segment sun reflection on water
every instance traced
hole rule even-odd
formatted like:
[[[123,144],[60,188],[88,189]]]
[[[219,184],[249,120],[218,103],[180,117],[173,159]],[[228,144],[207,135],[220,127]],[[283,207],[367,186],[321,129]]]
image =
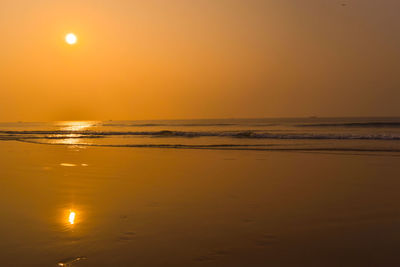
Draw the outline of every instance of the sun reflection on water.
[[[73,145],[77,145],[82,144],[82,138],[86,136],[79,134],[79,132],[86,131],[90,128],[95,126],[98,125],[98,121],[61,121],[63,122],[58,122],[57,121],[56,126],[58,126],[60,131],[66,131],[61,134],[57,134],[53,136],[54,140],[52,140],[52,143],[59,144]]]
[[[68,136],[68,135],[64,137],[66,138],[59,139],[55,139],[53,142],[53,143],[60,144],[72,145],[76,145],[80,143],[81,143],[81,139],[73,135]]]
[[[77,209],[74,205],[73,208],[67,208],[62,210],[62,214],[59,215],[61,215],[58,219],[58,221],[61,227],[63,232],[72,234],[76,235],[82,231],[82,224],[84,220],[83,217],[84,216],[81,209]]]
[[[71,225],[75,224],[76,212],[72,211],[70,211],[69,215],[68,220]]]
[[[60,130],[65,131],[80,131],[87,130],[87,128],[95,126],[98,123],[95,121],[62,121],[64,122],[59,122],[58,121],[57,126],[60,126]]]

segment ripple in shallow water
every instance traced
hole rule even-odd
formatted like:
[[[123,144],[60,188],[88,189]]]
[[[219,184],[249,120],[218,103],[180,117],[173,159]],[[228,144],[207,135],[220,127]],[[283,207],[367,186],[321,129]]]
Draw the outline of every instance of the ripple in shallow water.
[[[79,256],[79,257],[70,258],[64,259],[58,262],[58,266],[67,266],[65,267],[71,266],[75,263],[82,260],[87,260],[87,257],[83,256]]]
[[[73,167],[78,166],[76,164],[66,163],[61,163],[60,165],[64,167]]]

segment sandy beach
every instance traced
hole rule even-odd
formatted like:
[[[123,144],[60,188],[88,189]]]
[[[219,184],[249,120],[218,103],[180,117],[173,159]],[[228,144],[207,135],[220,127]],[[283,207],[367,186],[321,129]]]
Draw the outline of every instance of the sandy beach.
[[[0,145],[0,202],[1,208],[0,235],[0,258],[10,266],[53,266],[77,259],[72,266],[393,266],[399,263],[397,253],[400,237],[399,225],[400,217],[398,189],[400,185],[400,158],[392,155],[363,155],[285,152],[182,150],[123,148],[106,148],[28,144],[8,140]],[[76,214],[72,225],[70,221],[71,212]]]

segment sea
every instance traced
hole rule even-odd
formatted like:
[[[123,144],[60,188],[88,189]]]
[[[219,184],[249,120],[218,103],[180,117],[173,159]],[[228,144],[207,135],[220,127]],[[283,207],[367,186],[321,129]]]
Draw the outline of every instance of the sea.
[[[308,117],[306,118],[272,118],[250,119],[214,119],[180,120],[124,121],[69,121],[47,122],[22,122],[0,123],[0,141],[15,141],[49,145],[89,146],[138,148],[193,149],[222,150],[242,150],[332,152],[383,153],[400,153],[400,117],[327,118]]]

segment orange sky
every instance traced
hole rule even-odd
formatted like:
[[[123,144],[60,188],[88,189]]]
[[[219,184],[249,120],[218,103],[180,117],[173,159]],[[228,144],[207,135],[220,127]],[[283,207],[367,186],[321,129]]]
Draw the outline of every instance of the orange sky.
[[[43,0],[1,0],[0,5],[0,91],[0,121],[9,121],[127,119],[150,119],[303,116],[400,116],[400,15],[400,1],[396,0],[263,0],[201,0],[197,1],[177,0],[73,0],[65,1]],[[76,46],[68,46],[63,39],[69,31],[78,34],[79,42]]]

